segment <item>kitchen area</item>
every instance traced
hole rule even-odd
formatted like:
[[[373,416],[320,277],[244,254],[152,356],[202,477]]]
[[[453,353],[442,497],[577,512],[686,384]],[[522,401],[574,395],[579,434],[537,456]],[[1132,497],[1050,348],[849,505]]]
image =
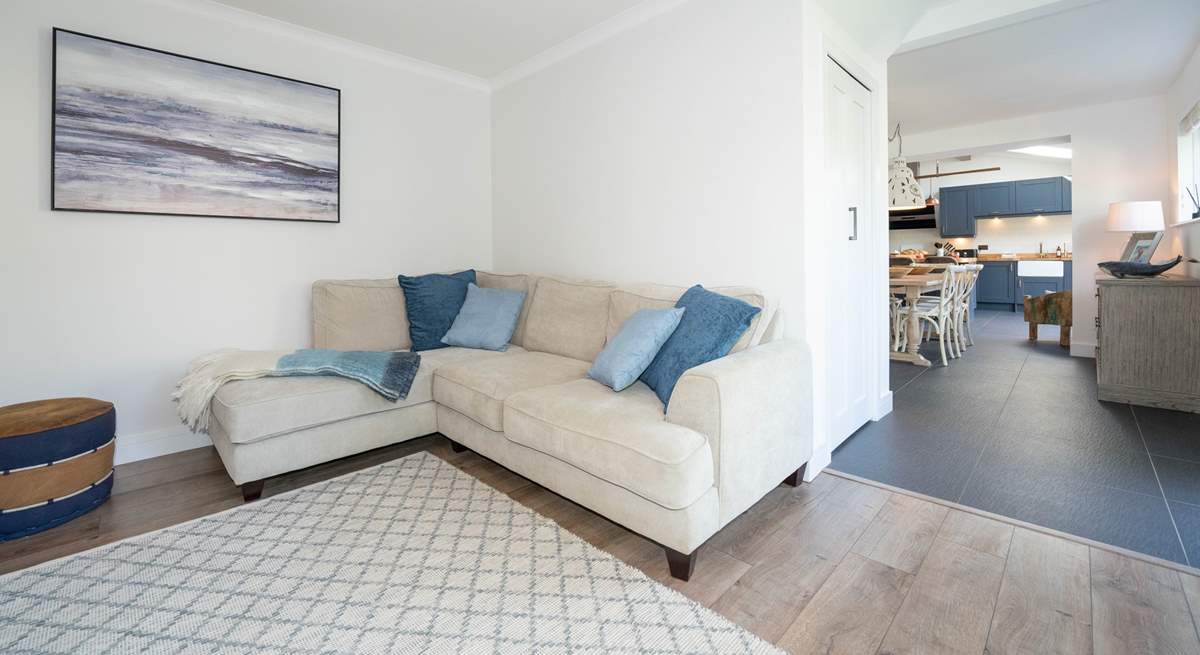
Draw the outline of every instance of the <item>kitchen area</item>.
[[[890,272],[895,297],[903,297],[903,286],[914,275],[937,278],[949,264],[967,265],[966,278],[960,285],[965,316],[952,324],[965,334],[954,342],[947,363],[968,351],[973,329],[981,326],[981,317],[991,321],[1000,311],[1009,315],[1000,323],[1009,327],[1004,334],[1016,340],[1033,333],[1022,329],[1025,296],[1039,297],[1072,289],[1072,190],[1070,142],[1065,139],[998,151],[987,151],[946,158],[908,162],[900,159],[913,177],[895,186],[916,185],[906,195],[893,193],[889,221]],[[939,361],[940,357],[907,356],[903,350],[915,351],[921,344],[898,348],[907,336],[903,320],[893,321],[893,330],[902,333],[893,341],[894,359],[925,365],[925,360]],[[1069,343],[1069,327],[1043,326],[1038,338]],[[926,343],[937,336],[935,329],[922,329],[919,341]],[[893,161],[893,179],[907,171],[896,171]],[[934,295],[920,288],[922,297]]]

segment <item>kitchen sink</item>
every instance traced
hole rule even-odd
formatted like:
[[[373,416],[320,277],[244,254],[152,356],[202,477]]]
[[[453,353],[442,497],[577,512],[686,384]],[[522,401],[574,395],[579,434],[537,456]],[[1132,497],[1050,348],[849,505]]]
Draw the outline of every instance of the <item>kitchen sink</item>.
[[[1017,275],[1020,277],[1062,277],[1064,273],[1064,263],[1060,261],[1030,260],[1022,260],[1017,262]]]

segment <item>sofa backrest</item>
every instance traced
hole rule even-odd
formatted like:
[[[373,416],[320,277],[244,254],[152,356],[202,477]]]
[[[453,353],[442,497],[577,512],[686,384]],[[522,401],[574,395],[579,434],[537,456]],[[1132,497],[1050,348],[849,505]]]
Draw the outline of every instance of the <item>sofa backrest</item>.
[[[511,342],[527,349],[592,361],[631,315],[639,309],[671,307],[685,291],[685,287],[651,284],[618,286],[609,282],[578,280],[522,274],[498,274],[478,271],[477,282],[481,287],[523,290],[528,294]],[[403,294],[395,278],[375,280],[319,280],[312,287],[314,347],[352,350],[400,350],[412,347]],[[736,352],[777,337],[769,328],[780,324],[775,306],[761,291],[748,287],[716,287],[713,291],[741,299],[762,309],[732,350]]]
[[[593,361],[606,344],[606,332],[611,294],[617,288],[608,282],[575,281],[542,276],[537,281],[532,298],[528,301],[529,309],[523,336],[523,347],[529,350],[546,352],[585,361]]]
[[[640,309],[655,309],[672,307],[688,288],[654,284],[641,284],[620,287],[614,290],[611,298],[609,315],[606,330],[607,338],[613,338],[627,319]],[[766,328],[770,321],[774,307],[762,292],[750,287],[731,286],[711,288],[714,292],[740,299],[762,310],[752,321],[751,325],[735,344],[731,352],[737,352],[761,342]]]
[[[403,350],[412,347],[403,293],[396,278],[379,280],[319,280],[312,285],[313,347],[346,350]]]

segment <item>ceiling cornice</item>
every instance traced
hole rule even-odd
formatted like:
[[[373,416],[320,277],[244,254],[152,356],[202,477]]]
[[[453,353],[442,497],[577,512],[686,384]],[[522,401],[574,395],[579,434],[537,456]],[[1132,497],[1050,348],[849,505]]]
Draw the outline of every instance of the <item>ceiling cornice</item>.
[[[287,37],[302,36],[318,43],[325,48],[426,77],[455,84],[484,94],[490,93],[491,85],[488,80],[477,76],[327,33],[211,0],[152,0],[160,4],[221,20],[225,20],[242,25],[248,24],[265,32]]]
[[[498,90],[536,73],[576,54],[646,22],[683,4],[689,0],[645,0],[645,1],[583,31],[512,67],[490,78],[492,91]]]

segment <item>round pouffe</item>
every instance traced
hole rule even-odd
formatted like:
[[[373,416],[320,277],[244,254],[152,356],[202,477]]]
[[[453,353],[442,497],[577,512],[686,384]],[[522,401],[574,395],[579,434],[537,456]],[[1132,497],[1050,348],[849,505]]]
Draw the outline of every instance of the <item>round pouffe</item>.
[[[115,409],[112,403],[88,398],[61,398],[0,407],[0,542],[27,536],[62,524],[90,511],[107,500],[112,490],[115,425]]]

